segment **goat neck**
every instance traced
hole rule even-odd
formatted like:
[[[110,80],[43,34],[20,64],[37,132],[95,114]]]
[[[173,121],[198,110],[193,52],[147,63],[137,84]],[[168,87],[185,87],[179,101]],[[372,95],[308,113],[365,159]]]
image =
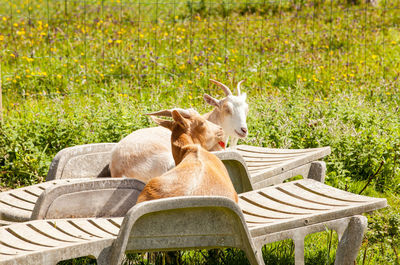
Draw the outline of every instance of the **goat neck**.
[[[175,128],[174,132],[172,133],[171,140],[172,153],[175,163],[175,165],[178,165],[188,154],[193,152],[197,152],[198,148],[197,147],[190,136],[184,132],[184,130],[180,128]]]

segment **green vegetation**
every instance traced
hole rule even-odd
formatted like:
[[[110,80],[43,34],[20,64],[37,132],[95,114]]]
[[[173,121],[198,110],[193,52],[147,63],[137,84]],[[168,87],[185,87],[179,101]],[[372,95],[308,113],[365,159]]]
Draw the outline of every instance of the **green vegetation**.
[[[399,264],[400,182],[399,158],[400,154],[399,83],[400,67],[399,0],[389,1],[382,0],[377,7],[362,4],[349,6],[343,1],[248,1],[169,1],[165,3],[156,1],[83,1],[0,0],[0,48],[4,119],[0,127],[0,189],[14,188],[44,181],[51,160],[60,149],[73,145],[100,142],[115,142],[134,130],[152,125],[143,112],[171,107],[195,107],[200,113],[209,110],[200,97],[205,92],[222,97],[222,91],[207,82],[208,78],[214,78],[232,86],[245,77],[244,89],[248,93],[250,112],[248,120],[250,136],[242,143],[281,148],[304,148],[330,145],[333,153],[325,159],[328,167],[326,182],[330,185],[358,193],[373,179],[362,194],[387,198],[390,206],[369,216],[369,230],[359,254],[357,264]],[[306,238],[306,264],[333,264],[337,239],[335,234],[328,231]],[[228,248],[217,257],[209,257],[207,252],[185,252],[182,259],[188,264],[246,264],[243,253]],[[289,240],[268,245],[264,250],[265,260],[273,264],[293,264],[293,245]],[[131,256],[128,263],[144,258]],[[75,260],[76,265],[87,261]]]

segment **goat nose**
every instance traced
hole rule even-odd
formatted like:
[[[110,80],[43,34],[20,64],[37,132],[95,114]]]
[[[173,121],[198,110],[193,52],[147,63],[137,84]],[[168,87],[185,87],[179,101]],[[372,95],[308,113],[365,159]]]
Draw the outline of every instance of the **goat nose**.
[[[246,134],[248,130],[246,129],[248,128],[242,127],[241,126],[241,131]]]

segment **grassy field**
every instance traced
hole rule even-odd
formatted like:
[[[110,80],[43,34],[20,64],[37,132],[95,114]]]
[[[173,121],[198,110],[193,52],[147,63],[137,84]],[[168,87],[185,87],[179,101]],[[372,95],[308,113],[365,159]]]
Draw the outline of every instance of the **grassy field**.
[[[330,145],[333,153],[325,159],[328,167],[326,183],[358,194],[372,177],[363,194],[387,198],[390,206],[369,216],[369,228],[358,257],[357,264],[399,264],[400,204],[400,172],[399,168],[400,142],[399,96],[400,54],[400,0],[380,1],[379,6],[346,4],[342,1],[242,1],[148,1],[80,1],[0,0],[0,52],[4,119],[0,127],[0,189],[15,188],[44,181],[51,160],[60,149],[73,145],[100,142],[116,142],[133,130],[154,125],[142,113],[169,107],[194,107],[201,113],[211,109],[201,100],[204,92],[220,98],[223,92],[208,82],[209,78],[217,79],[233,87],[239,80],[246,78],[243,90],[247,91],[250,110],[248,119],[249,137],[240,143],[279,148],[304,148]],[[337,241],[335,233],[327,231],[306,238],[306,264],[333,264]],[[218,257],[209,257],[207,252],[183,252],[185,264],[246,264],[243,253],[228,248]],[[293,264],[293,242],[285,241],[265,246],[264,255],[269,264]],[[72,264],[90,263],[87,259],[66,262]],[[127,263],[132,263],[143,258],[131,256]]]

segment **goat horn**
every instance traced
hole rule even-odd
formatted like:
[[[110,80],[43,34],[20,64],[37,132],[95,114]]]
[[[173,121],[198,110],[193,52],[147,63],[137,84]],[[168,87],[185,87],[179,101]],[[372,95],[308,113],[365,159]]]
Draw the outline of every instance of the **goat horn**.
[[[219,86],[223,89],[226,95],[227,96],[233,95],[232,94],[232,93],[229,88],[230,87],[228,87],[225,85],[215,80],[211,79],[209,79],[210,81]]]
[[[237,88],[238,96],[241,95],[241,88],[240,90],[241,84],[245,81],[247,80],[245,79],[243,80],[242,80],[237,84]]]

